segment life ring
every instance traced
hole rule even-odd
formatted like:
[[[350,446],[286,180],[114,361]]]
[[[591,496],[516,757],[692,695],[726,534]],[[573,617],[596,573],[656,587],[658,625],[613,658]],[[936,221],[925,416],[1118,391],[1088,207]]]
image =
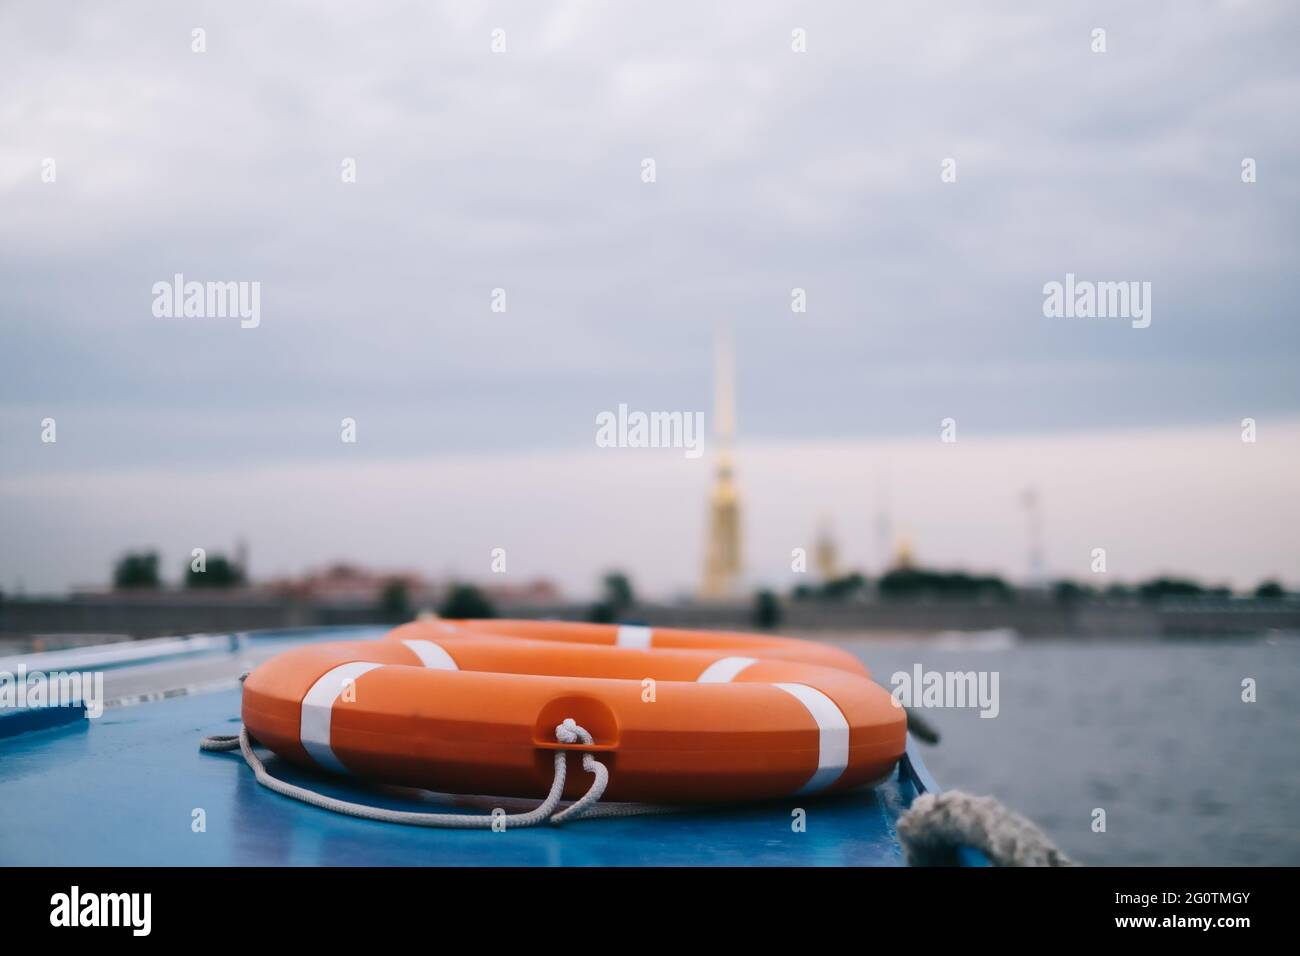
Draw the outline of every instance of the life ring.
[[[417,621],[397,629],[388,636],[399,639],[437,634],[446,635],[467,632],[502,637],[646,649],[700,649],[741,652],[770,659],[790,660],[832,667],[867,676],[870,672],[857,657],[837,647],[798,639],[721,631],[697,630],[557,621],[494,619],[456,620],[434,618]]]
[[[522,622],[449,622],[434,619],[400,627],[383,640],[309,645],[283,653],[256,668],[244,682],[242,716],[251,736],[293,763],[393,784],[460,793],[537,798],[546,793],[553,774],[553,751],[565,748],[573,761],[590,751],[609,769],[609,800],[676,803],[754,800],[801,794],[838,792],[876,782],[888,775],[905,749],[905,714],[860,666],[838,668],[791,659],[800,654],[825,661],[831,648],[794,640],[656,630],[630,647],[591,625],[561,625],[586,640],[564,640],[538,629],[525,637],[495,633],[495,628],[525,633]],[[559,743],[554,728],[570,717],[592,734],[592,744]],[[564,796],[574,798],[584,789],[575,768]],[[719,636],[728,638],[727,647],[708,649]],[[664,646],[695,641],[699,647]]]

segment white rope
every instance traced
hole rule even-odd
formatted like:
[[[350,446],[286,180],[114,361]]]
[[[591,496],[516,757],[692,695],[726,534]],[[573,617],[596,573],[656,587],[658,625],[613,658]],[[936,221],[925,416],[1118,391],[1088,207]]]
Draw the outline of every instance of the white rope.
[[[993,797],[978,797],[958,791],[947,791],[937,795],[926,793],[917,797],[910,808],[898,821],[897,832],[907,852],[909,863],[916,866],[949,865],[954,862],[956,848],[960,846],[974,847],[983,852],[994,865],[1019,867],[1036,866],[1060,867],[1075,865],[1032,822],[1008,809]]]
[[[282,795],[329,811],[376,821],[437,828],[478,829],[533,827],[547,821],[554,825],[582,817],[601,818],[680,812],[687,807],[638,803],[597,804],[609,783],[609,769],[589,752],[583,754],[582,767],[595,778],[585,795],[563,810],[559,809],[566,780],[567,750],[555,751],[553,780],[546,798],[535,809],[511,814],[496,808],[490,815],[463,813],[435,813],[394,810],[341,800],[284,781],[271,775],[255,752],[246,726],[238,736],[222,735],[201,738],[200,750],[212,752],[240,750],[258,783]],[[939,794],[921,794],[899,821],[896,829],[913,866],[952,864],[957,846],[976,847],[998,866],[1069,866],[1074,864],[1031,821],[1011,811],[991,797],[976,797],[955,790]],[[556,739],[563,744],[593,744],[592,735],[569,717],[556,727]]]
[[[594,775],[595,779],[588,792],[566,809],[554,814],[550,819],[551,824],[558,824],[567,819],[575,819],[583,815],[587,809],[598,801],[605,791],[609,777],[608,770],[604,764],[595,760],[591,752],[585,752],[582,761],[583,769]],[[564,720],[556,729],[556,737],[562,743],[572,744],[580,741],[588,746],[594,742],[591,735],[570,718]],[[563,764],[562,755],[566,752],[558,750],[559,764]]]
[[[526,812],[510,814],[502,812],[489,815],[403,811],[371,806],[338,799],[284,781],[271,775],[253,749],[251,739],[245,726],[238,736],[228,735],[209,736],[200,740],[200,750],[212,752],[240,750],[259,783],[280,794],[330,811],[371,820],[417,826],[466,829],[515,828],[534,826],[546,821],[557,824],[583,816],[629,815],[638,811],[635,804],[607,808],[615,813],[593,813],[594,805],[603,794],[608,782],[608,769],[589,753],[583,753],[583,768],[596,777],[587,793],[567,808],[557,812],[565,786],[567,750],[556,750],[554,760],[554,777],[548,796],[535,808]],[[594,743],[591,735],[571,719],[567,719],[556,728],[556,738],[562,743]],[[657,807],[638,812],[657,812]]]

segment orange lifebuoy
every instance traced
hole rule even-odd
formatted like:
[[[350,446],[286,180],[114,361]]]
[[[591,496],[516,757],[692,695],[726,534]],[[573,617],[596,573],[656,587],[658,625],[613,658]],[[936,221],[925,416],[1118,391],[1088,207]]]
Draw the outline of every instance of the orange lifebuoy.
[[[850,654],[810,642],[732,634],[540,622],[453,622],[434,619],[401,626],[384,640],[311,645],[285,652],[256,668],[243,684],[243,720],[252,736],[290,761],[395,784],[453,792],[529,797],[545,795],[552,776],[552,751],[593,752],[609,769],[608,799],[673,803],[762,799],[813,792],[839,792],[886,777],[905,749],[905,714]],[[592,734],[592,744],[560,744],[554,728],[570,717]],[[583,784],[574,778],[564,793],[579,796]]]
[[[696,649],[744,651],[767,659],[790,660],[822,665],[869,676],[867,668],[858,658],[840,648],[805,640],[731,632],[552,621],[496,619],[466,620],[435,619],[414,622],[396,630],[390,636],[398,638],[412,636],[423,630],[446,635],[464,632],[538,640],[651,649]]]

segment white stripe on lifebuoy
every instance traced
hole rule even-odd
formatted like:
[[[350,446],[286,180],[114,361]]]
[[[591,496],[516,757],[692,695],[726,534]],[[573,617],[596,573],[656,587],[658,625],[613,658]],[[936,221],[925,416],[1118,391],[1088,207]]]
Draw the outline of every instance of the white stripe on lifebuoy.
[[[652,639],[652,628],[641,626],[624,625],[619,627],[615,642],[617,646],[646,649],[651,647]]]
[[[704,683],[729,683],[742,671],[752,664],[756,662],[756,658],[733,656],[718,659],[709,665],[697,678],[697,682]]]
[[[771,685],[786,691],[802,703],[816,722],[819,729],[819,756],[818,767],[811,777],[795,794],[815,793],[833,784],[843,773],[847,767],[849,755],[849,725],[843,714],[833,700],[820,691],[807,685],[794,683],[778,683]]]
[[[459,670],[457,663],[442,646],[432,641],[424,640],[404,640],[400,642],[416,653],[424,667],[432,669],[451,670]]]
[[[315,682],[304,697],[301,705],[300,732],[301,743],[313,759],[321,766],[339,773],[349,772],[333,752],[331,745],[332,710],[338,698],[350,681],[382,665],[370,662],[353,661],[335,667],[328,671]]]

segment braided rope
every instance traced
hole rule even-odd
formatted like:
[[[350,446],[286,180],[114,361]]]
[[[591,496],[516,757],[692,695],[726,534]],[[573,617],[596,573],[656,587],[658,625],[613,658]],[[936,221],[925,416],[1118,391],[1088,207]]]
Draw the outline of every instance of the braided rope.
[[[1033,822],[1008,809],[993,797],[978,797],[959,791],[948,791],[937,795],[926,793],[917,797],[910,808],[898,821],[897,832],[907,852],[909,863],[916,866],[949,865],[955,861],[956,848],[961,845],[980,849],[996,866],[1039,866],[1058,867],[1075,865]]]

